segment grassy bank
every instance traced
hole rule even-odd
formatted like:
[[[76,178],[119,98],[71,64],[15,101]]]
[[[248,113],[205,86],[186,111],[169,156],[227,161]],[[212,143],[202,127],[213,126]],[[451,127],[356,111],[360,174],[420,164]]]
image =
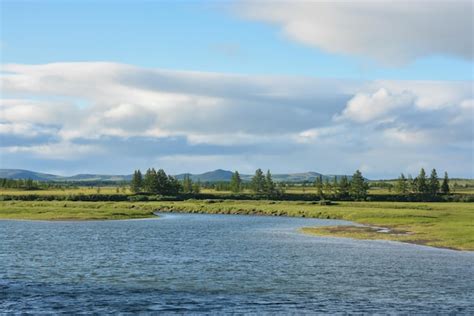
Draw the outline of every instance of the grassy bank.
[[[147,218],[154,217],[152,210],[145,208],[136,207],[132,204],[128,203],[102,202],[72,202],[50,201],[11,201],[7,202],[0,202],[0,219],[44,220],[108,220],[131,219]]]
[[[414,203],[392,202],[338,202],[337,205],[323,206],[310,202],[266,201],[234,201],[230,200],[218,201],[193,200],[181,202],[139,202],[135,203],[125,202],[48,202],[6,201],[0,202],[0,218],[7,219],[33,219],[54,220],[75,219],[79,220],[96,219],[111,219],[142,218],[151,217],[154,211],[206,213],[223,214],[244,214],[307,217],[329,219],[342,219],[372,226],[390,228],[390,232],[384,233],[372,228],[343,228],[339,227],[311,228],[304,228],[303,232],[319,235],[369,239],[385,239],[463,250],[474,250],[474,203]]]

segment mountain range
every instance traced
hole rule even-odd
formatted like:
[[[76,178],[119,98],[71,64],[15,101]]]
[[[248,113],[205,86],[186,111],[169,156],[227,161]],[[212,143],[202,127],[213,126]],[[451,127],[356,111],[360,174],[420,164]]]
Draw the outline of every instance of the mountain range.
[[[0,169],[0,178],[15,179],[30,179],[38,181],[68,181],[72,182],[99,181],[130,181],[132,176],[133,175],[113,175],[91,174],[79,174],[72,176],[62,176],[20,169]],[[193,181],[210,182],[230,181],[233,172],[226,170],[219,169],[207,172],[200,174],[194,174],[186,173],[175,175],[181,181],[187,174]],[[336,175],[325,175],[315,172],[306,172],[302,173],[274,174],[272,176],[275,182],[298,182],[309,181],[311,182],[321,175],[325,179],[333,179]],[[242,181],[250,181],[253,175],[247,174],[241,174]],[[342,176],[337,175],[338,178]]]

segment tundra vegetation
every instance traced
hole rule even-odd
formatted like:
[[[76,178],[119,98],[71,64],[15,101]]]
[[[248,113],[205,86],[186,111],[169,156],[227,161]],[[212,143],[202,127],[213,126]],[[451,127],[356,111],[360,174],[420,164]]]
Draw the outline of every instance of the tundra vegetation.
[[[193,181],[188,174],[181,180],[166,174],[164,170],[150,168],[143,174],[136,169],[130,183],[99,184],[79,187],[77,183],[48,183],[29,180],[0,179],[0,219],[58,220],[87,220],[153,218],[155,212],[186,212],[310,217],[315,218],[348,220],[365,226],[308,227],[301,230],[306,233],[323,236],[332,236],[368,239],[386,239],[463,250],[474,250],[474,203],[451,203],[445,201],[474,201],[472,192],[473,182],[466,180],[450,180],[447,173],[440,180],[434,168],[428,177],[423,168],[415,178],[401,174],[398,179],[385,181],[367,181],[358,169],[351,177],[345,176],[329,178],[317,177],[314,183],[285,183],[273,181],[271,172],[257,169],[251,181],[244,182],[236,170],[228,183],[202,183]]]

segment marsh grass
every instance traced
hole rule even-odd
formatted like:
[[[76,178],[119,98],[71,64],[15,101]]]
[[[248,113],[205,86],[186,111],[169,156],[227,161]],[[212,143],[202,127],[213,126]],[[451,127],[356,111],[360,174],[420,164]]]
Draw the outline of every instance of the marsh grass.
[[[370,226],[384,227],[400,233],[381,233],[371,229],[353,228],[337,228],[331,227],[303,228],[302,232],[318,235],[365,239],[380,239],[400,241],[461,250],[474,250],[474,203],[449,203],[377,202],[338,202],[333,205],[320,205],[316,202],[259,201],[209,200],[189,200],[177,202],[93,202],[35,201],[0,201],[0,218],[5,219],[69,220],[112,219],[144,218],[153,217],[154,211],[221,214],[241,214],[302,217],[329,219],[342,219]]]

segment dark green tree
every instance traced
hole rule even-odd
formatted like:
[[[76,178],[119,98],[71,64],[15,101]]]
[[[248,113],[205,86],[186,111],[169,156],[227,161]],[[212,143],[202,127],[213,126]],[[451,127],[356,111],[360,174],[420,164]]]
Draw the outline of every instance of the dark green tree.
[[[151,192],[156,193],[162,195],[171,195],[171,185],[169,179],[169,178],[163,169],[159,169],[156,173],[156,186],[154,191]]]
[[[153,182],[155,181],[154,176],[156,176],[156,172],[154,173],[153,173],[151,168],[148,168],[143,177],[143,190],[146,192],[152,192],[151,189],[152,191]]]
[[[177,195],[182,191],[182,187],[180,182],[174,177],[170,175],[168,175],[168,182],[167,180],[168,185],[167,194],[176,196]]]
[[[232,176],[231,178],[230,187],[232,192],[235,193],[240,193],[242,189],[242,181],[240,175],[238,171],[235,171]]]
[[[436,169],[432,169],[429,180],[428,185],[428,187],[430,195],[434,196],[439,192],[440,188],[439,180],[437,174]]]
[[[251,181],[251,187],[254,192],[258,194],[266,193],[265,192],[265,177],[261,169],[257,169]]]
[[[419,175],[417,176],[415,180],[416,192],[422,194],[427,194],[429,191],[429,187],[427,183],[426,173],[425,172],[424,168],[421,168]]]
[[[444,174],[444,178],[441,187],[441,192],[444,194],[449,194],[450,192],[449,181],[448,174],[446,171]]]
[[[270,170],[267,170],[267,172],[265,178],[265,193],[270,196],[274,195],[276,192],[276,187],[274,182],[273,181]]]
[[[132,192],[135,193],[141,192],[143,188],[143,180],[142,175],[140,170],[135,170],[133,175],[132,178],[130,187]]]
[[[401,173],[401,174],[397,181],[395,189],[398,194],[407,194],[409,191],[409,185],[408,181],[405,177],[403,173]]]
[[[353,198],[357,200],[364,200],[367,196],[368,185],[364,178],[359,170],[355,170],[357,171],[352,176],[350,193]]]
[[[144,189],[146,192],[153,193],[158,193],[158,179],[156,170],[153,168],[150,169],[149,168],[145,174],[143,181],[144,185]]]

